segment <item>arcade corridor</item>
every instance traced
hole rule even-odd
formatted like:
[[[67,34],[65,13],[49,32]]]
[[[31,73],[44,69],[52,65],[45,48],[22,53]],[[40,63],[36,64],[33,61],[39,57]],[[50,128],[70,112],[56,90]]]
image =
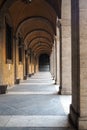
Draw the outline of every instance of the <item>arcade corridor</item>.
[[[8,91],[6,95],[1,95],[0,98],[0,130],[74,130],[70,128],[70,124],[68,122],[67,116],[69,112],[69,106],[71,102],[71,96],[59,96],[57,93],[57,87],[59,86],[55,86],[51,76],[49,72],[40,72],[29,78],[25,81],[20,81],[22,82],[18,85],[16,85],[12,88],[8,89]]]
[[[17,125],[19,130],[25,129],[25,126],[32,129],[37,129],[32,127],[36,126],[39,127],[39,126],[44,127],[45,125],[47,130],[55,129],[62,130],[73,130],[69,127],[69,123],[72,123],[74,127],[80,130],[87,130],[87,4],[87,0],[0,0],[0,126],[3,126],[0,130],[14,130]],[[72,99],[69,106],[67,100],[68,95],[72,95]],[[8,92],[6,92],[6,88],[8,88]],[[56,92],[55,86],[58,90]],[[68,113],[65,111],[69,109]],[[52,84],[55,83],[55,85]],[[56,87],[59,86],[59,88]]]

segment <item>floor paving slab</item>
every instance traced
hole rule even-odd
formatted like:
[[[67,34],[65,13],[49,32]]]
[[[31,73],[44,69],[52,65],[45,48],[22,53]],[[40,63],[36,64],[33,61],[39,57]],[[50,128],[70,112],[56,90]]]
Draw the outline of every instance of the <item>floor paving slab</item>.
[[[30,78],[28,76],[27,80],[22,80],[20,84],[18,85],[14,85],[12,89],[8,88],[7,94],[3,95],[0,95],[0,130],[75,130],[70,125],[68,121],[69,106],[71,102],[71,96],[67,96],[63,95],[63,96],[58,95],[58,86],[54,85],[54,80],[52,80],[52,77],[50,73],[48,72],[41,72],[34,75]]]

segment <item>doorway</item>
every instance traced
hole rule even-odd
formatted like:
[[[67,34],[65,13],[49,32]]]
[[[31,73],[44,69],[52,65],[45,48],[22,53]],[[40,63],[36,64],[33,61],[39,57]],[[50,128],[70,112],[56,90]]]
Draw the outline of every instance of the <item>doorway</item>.
[[[39,58],[39,71],[50,71],[50,59],[48,54],[41,54]]]

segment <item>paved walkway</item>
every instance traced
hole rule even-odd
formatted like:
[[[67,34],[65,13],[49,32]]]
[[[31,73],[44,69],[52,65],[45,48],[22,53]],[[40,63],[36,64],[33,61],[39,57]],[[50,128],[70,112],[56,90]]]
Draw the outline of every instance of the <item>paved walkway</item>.
[[[8,91],[6,95],[0,95],[0,130],[73,130],[68,122],[67,116],[69,112],[69,106],[71,102],[71,96],[60,96],[57,94],[58,88],[58,86],[55,86],[51,76],[49,72],[43,72],[45,73],[40,72],[29,78],[27,80],[23,81],[18,85],[13,86],[13,88],[12,89],[8,89]]]

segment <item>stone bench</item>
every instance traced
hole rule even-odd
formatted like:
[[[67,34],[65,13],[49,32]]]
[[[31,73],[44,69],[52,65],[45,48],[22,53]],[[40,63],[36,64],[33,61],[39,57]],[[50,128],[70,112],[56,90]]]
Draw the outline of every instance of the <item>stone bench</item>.
[[[5,94],[7,90],[7,85],[0,85],[0,94]]]

